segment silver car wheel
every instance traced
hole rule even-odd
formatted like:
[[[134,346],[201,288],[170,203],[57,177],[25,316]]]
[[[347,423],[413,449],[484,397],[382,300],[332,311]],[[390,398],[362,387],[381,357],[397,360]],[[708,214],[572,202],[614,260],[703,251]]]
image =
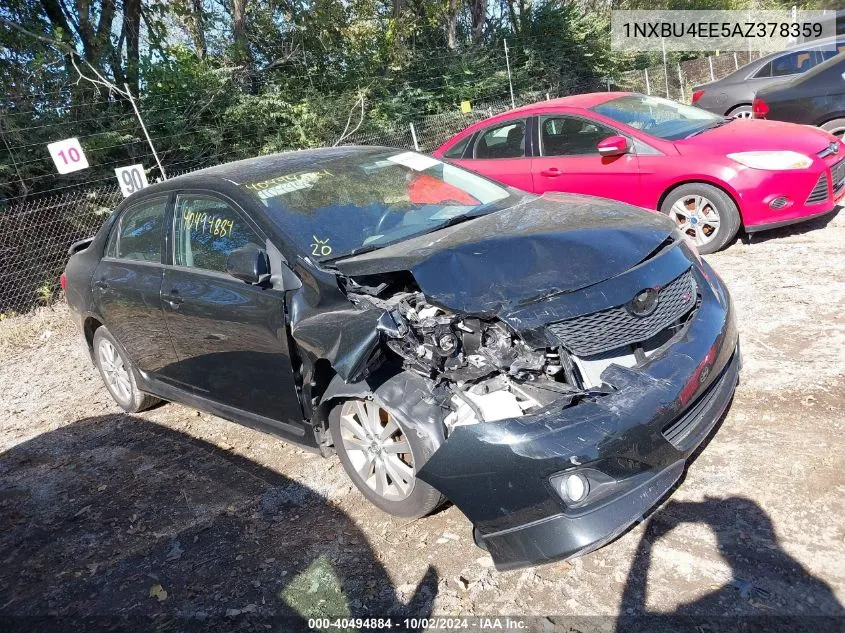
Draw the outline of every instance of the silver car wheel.
[[[706,197],[698,195],[689,195],[681,198],[672,205],[669,215],[678,226],[679,230],[691,238],[698,247],[702,246],[712,241],[718,233],[721,221],[718,209],[714,203]]]
[[[106,383],[110,390],[121,400],[128,400],[131,395],[131,382],[129,374],[121,357],[114,345],[108,339],[104,339],[99,342],[98,351],[100,363]]]
[[[370,400],[348,400],[342,406],[340,414],[341,441],[354,470],[370,489],[386,500],[399,501],[408,497],[414,489],[415,473],[413,456],[407,439],[391,414]]]
[[[731,118],[744,119],[748,119],[753,118],[753,110],[749,107],[742,107],[737,109],[730,114]]]

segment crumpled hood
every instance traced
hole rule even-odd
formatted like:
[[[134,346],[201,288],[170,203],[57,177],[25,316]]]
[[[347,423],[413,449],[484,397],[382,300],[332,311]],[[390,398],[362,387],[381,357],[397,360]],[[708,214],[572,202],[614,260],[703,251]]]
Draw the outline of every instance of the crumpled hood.
[[[368,253],[337,261],[335,265],[342,274],[350,276],[410,271],[429,302],[457,312],[491,316],[551,295],[574,291],[621,274],[647,258],[673,232],[674,224],[664,216],[622,203],[593,197],[568,194],[548,194],[540,198],[528,195],[517,205],[469,221]]]

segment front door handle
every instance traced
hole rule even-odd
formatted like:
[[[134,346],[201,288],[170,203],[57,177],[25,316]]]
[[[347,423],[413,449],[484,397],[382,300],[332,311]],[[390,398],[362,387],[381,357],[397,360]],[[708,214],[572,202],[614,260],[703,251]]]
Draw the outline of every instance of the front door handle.
[[[541,171],[541,175],[548,177],[556,177],[562,175],[562,172],[557,167],[554,167]]]

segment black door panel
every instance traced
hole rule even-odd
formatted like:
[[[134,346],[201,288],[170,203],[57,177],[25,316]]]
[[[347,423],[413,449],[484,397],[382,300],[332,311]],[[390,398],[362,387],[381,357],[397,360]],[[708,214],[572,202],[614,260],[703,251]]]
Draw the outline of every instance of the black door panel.
[[[167,329],[161,307],[160,292],[165,269],[161,265],[149,264],[127,260],[104,259],[99,263],[92,280],[94,303],[110,331],[121,344],[132,361],[144,372],[158,372],[177,360]]]
[[[226,257],[234,250],[250,244],[266,249],[266,240],[252,223],[227,200],[212,195],[186,193],[178,195],[174,215],[174,265],[166,270],[161,290],[161,301],[179,362],[162,372],[163,378],[194,393],[198,397],[278,422],[279,432],[294,436],[300,441],[305,426],[296,388],[287,342],[283,294],[276,290],[251,285],[225,274]]]
[[[94,305],[106,325],[138,368],[145,372],[158,372],[177,360],[168,332],[162,310],[160,294],[164,271],[162,259],[168,196],[160,196],[141,201],[124,210],[109,235],[105,256],[99,263],[91,281]]]

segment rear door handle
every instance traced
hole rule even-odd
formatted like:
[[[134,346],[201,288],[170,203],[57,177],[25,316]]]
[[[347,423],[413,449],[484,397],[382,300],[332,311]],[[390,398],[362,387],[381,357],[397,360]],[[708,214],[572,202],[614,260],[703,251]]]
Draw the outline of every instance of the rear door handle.
[[[562,173],[559,168],[554,167],[541,171],[541,175],[548,177],[556,177],[561,175]]]
[[[170,305],[172,309],[178,309],[179,305],[183,304],[183,299],[176,290],[173,290],[169,296],[164,297],[164,301],[165,301]]]

